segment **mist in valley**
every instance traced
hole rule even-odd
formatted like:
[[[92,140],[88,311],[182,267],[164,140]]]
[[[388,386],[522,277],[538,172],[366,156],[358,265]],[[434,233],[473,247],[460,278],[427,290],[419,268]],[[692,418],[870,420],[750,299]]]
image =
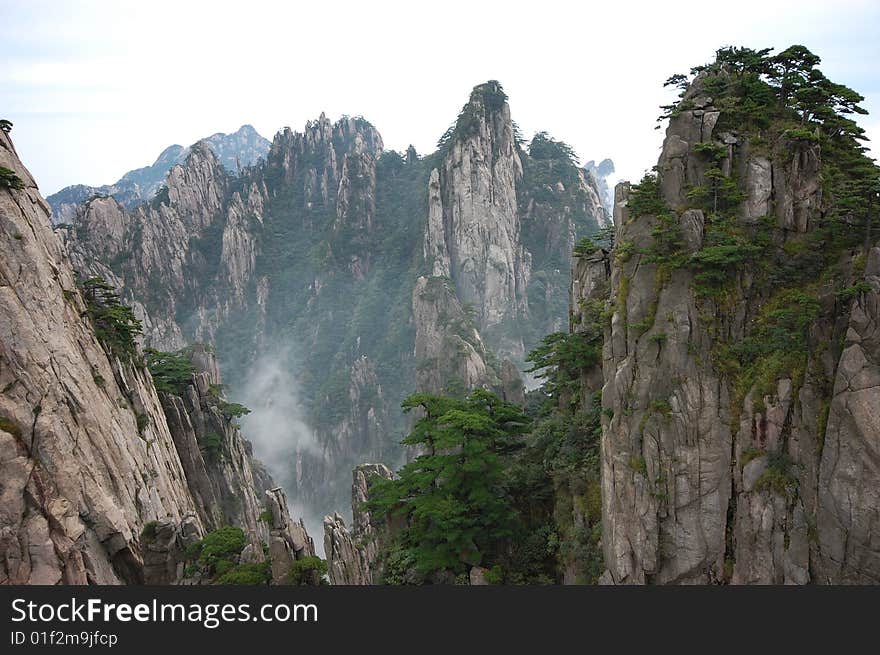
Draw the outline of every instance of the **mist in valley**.
[[[302,518],[319,554],[323,557],[323,514],[333,509],[309,507],[302,503],[296,490],[297,471],[301,468],[304,454],[320,456],[321,450],[313,431],[306,422],[300,398],[298,382],[293,374],[296,360],[289,346],[266,347],[239,383],[232,385],[232,396],[247,406],[252,412],[241,419],[242,433],[253,444],[255,456],[265,465],[277,484],[285,490],[292,520]]]

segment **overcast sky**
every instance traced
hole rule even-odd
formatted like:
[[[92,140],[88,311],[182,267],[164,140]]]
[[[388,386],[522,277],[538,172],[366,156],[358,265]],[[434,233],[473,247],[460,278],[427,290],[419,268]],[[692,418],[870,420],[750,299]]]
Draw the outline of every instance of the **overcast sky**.
[[[801,42],[822,57],[824,73],[864,94],[870,115],[860,120],[870,136],[880,140],[880,4],[874,0],[773,0],[625,2],[490,2],[445,0],[434,2],[272,2],[256,0],[198,2],[178,0],[98,1],[0,0],[0,116],[13,120],[15,145],[46,196],[73,182],[97,185],[115,181],[127,170],[151,163],[171,143],[186,145],[215,132],[229,132],[248,122],[269,139],[284,125],[297,129],[324,111],[333,120],[343,114],[364,116],[380,130],[387,148],[402,149],[412,142],[421,154],[431,151],[476,84],[498,78],[509,95],[513,116],[527,137],[542,129],[572,145],[583,161],[613,157],[621,178],[637,178],[655,163],[662,133],[653,129],[659,106],[673,95],[661,85],[669,75],[708,61],[719,46],[782,47]]]

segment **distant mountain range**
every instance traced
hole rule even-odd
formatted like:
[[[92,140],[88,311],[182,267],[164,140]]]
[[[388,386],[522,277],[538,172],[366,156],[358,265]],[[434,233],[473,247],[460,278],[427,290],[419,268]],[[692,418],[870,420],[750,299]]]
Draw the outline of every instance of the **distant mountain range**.
[[[166,176],[173,166],[183,163],[191,149],[176,144],[165,148],[152,165],[129,171],[113,184],[96,187],[79,184],[68,186],[46,198],[52,209],[52,222],[57,225],[72,222],[77,206],[89,198],[96,196],[112,196],[125,207],[131,208],[153,197],[158,189],[165,183]],[[239,130],[231,134],[217,133],[202,140],[209,146],[225,169],[234,174],[241,168],[253,165],[269,152],[270,142],[259,134],[251,125],[243,125]]]

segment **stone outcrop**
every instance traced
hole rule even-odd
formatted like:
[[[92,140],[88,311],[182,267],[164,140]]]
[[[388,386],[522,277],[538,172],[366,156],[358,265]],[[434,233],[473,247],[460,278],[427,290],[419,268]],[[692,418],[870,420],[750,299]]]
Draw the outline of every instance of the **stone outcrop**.
[[[608,179],[615,171],[615,166],[611,159],[606,158],[597,164],[592,160],[585,165],[584,169],[595,181],[597,192],[606,211],[605,219],[602,224],[604,226],[610,222],[611,215],[613,211],[614,199],[614,192],[613,185],[609,184]]]
[[[623,184],[616,188],[614,220],[616,245],[610,261],[610,320],[604,336],[602,454],[604,581],[611,583],[694,583],[781,584],[878,582],[877,508],[880,471],[877,467],[880,345],[877,340],[880,257],[877,247],[868,249],[859,293],[842,298],[831,285],[812,287],[817,317],[810,323],[804,365],[793,374],[783,368],[772,378],[743,385],[718,361],[721,344],[741,344],[754,335],[778,289],[762,287],[751,270],[739,270],[722,302],[696,293],[693,267],[663,268],[648,256],[661,229],[678,231],[684,258],[703,248],[709,218],[693,205],[687,190],[706,188],[710,160],[701,153],[716,152],[719,172],[738,181],[744,196],[737,221],[746,229],[771,229],[775,245],[795,252],[818,223],[829,199],[822,197],[820,150],[814,143],[779,138],[768,148],[753,148],[748,135],[717,128],[722,112],[703,91],[699,75],[670,121],[657,169],[660,196],[669,214],[664,228],[653,214],[629,215],[630,186]],[[572,293],[574,306],[605,280],[598,256],[576,275]],[[843,255],[838,265],[845,279],[859,279],[852,255]]]
[[[521,338],[506,332],[501,324],[528,316],[527,286],[530,272],[530,257],[521,244],[520,221],[517,208],[517,182],[522,178],[522,167],[506,97],[497,82],[489,82],[475,88],[456,125],[440,167],[431,173],[429,185],[428,225],[425,233],[424,254],[433,275],[452,278],[462,303],[473,305],[477,313],[477,325],[481,332],[492,334],[499,351],[521,359],[524,353]]]
[[[191,384],[186,386],[180,396],[159,392],[165,416],[184,470],[186,483],[194,500],[202,524],[211,530],[230,525],[242,528],[255,546],[267,540],[268,532],[264,522],[260,521],[260,514],[264,511],[265,501],[254,475],[250,446],[241,435],[236,422],[225,416],[221,404],[221,381],[214,354],[196,346],[190,356],[196,369]]]
[[[602,404],[614,412],[603,432],[603,539],[606,563],[616,582],[708,582],[711,570],[719,575],[723,567],[728,503],[730,499],[731,443],[729,397],[719,376],[699,353],[711,351],[711,338],[700,324],[699,312],[689,286],[690,274],[677,271],[659,292],[655,291],[656,266],[644,263],[640,254],[612,270],[611,285],[617,303],[604,344],[605,377]],[[628,224],[628,210],[619,207],[614,216],[618,243],[631,240],[637,248],[648,245],[652,226],[643,220]],[[655,323],[643,334],[629,326],[642,323],[651,312]],[[651,340],[651,334],[665,334],[665,341]],[[625,200],[625,189],[619,188],[618,200]]]
[[[276,135],[267,157],[266,169],[268,177],[279,177],[288,183],[301,184],[302,197],[305,209],[313,209],[317,206],[333,209],[340,194],[340,180],[349,155],[354,159],[348,166],[356,166],[355,159],[365,156],[374,159],[381,154],[383,147],[381,136],[368,122],[358,118],[347,118],[333,123],[322,113],[316,121],[308,121],[302,134],[285,127]],[[352,174],[346,176],[351,181]],[[315,228],[313,224],[306,228]]]
[[[877,456],[880,451],[880,247],[876,246],[869,251],[865,268],[865,281],[871,288],[854,299],[834,382],[818,475],[817,522],[820,565],[818,582],[880,583],[880,549],[877,544],[880,521],[880,463]]]
[[[497,374],[487,363],[487,350],[470,316],[464,310],[458,298],[444,278],[436,277],[420,277],[417,281],[413,293],[413,313],[416,329],[415,348],[417,388],[428,393],[443,393],[454,389],[463,390],[495,384],[497,380]]]
[[[353,518],[351,531],[347,528],[343,518],[338,512],[331,516],[324,516],[324,542],[330,580],[333,585],[371,585],[376,580],[377,557],[387,528],[374,525],[369,512],[364,509],[363,504],[369,499],[369,485],[372,477],[377,476],[387,479],[393,478],[393,472],[383,464],[363,464],[356,467],[353,472],[352,497],[352,508]]]
[[[295,522],[289,517],[286,495],[281,487],[276,487],[265,492],[272,519],[272,525],[268,545],[273,583],[279,585],[287,583],[291,567],[296,560],[315,555],[314,543],[312,539],[307,533],[302,520]]]

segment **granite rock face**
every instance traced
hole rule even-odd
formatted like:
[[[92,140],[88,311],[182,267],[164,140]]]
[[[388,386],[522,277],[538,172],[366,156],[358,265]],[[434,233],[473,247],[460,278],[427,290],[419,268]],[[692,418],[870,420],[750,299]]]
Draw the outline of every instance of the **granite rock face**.
[[[878,544],[878,529],[880,514],[880,381],[880,246],[870,249],[865,268],[865,279],[870,288],[854,300],[835,377],[818,476],[817,520],[820,582],[880,583],[880,548]]]
[[[3,494],[0,540],[3,582],[17,584],[106,584],[144,582],[140,533],[146,522],[163,520],[178,524],[197,511],[184,482],[184,473],[159,401],[147,373],[108,356],[95,337],[89,321],[81,316],[86,309],[64,251],[49,225],[49,210],[5,133],[0,133],[0,165],[12,170],[26,183],[23,191],[0,189],[0,230],[4,254],[0,267],[0,400]]]
[[[615,189],[615,248],[610,261],[610,317],[604,338],[602,462],[604,581],[613,584],[676,583],[784,584],[878,582],[877,490],[880,486],[877,458],[880,393],[878,386],[878,248],[870,248],[864,266],[864,291],[844,300],[828,285],[814,287],[817,318],[810,324],[806,360],[799,375],[782,372],[742,390],[718,363],[718,343],[742,343],[753,335],[773,298],[758,286],[750,270],[738,271],[726,303],[697,296],[692,267],[664,269],[649,257],[660,219],[650,214],[630,216],[631,187],[623,183]],[[820,181],[822,162],[818,145],[779,139],[772,148],[754,149],[747,135],[716,129],[722,113],[703,92],[699,75],[683,99],[682,109],[670,119],[657,169],[660,196],[681,238],[681,251],[686,258],[704,246],[707,216],[690,204],[687,191],[705,186],[710,162],[701,152],[718,152],[720,172],[737,180],[744,195],[738,220],[746,228],[771,230],[777,244],[796,248],[815,227],[825,206]],[[572,289],[574,307],[604,280],[599,260],[577,273]],[[855,270],[851,256],[840,261],[840,271]]]
[[[184,470],[186,482],[203,525],[212,530],[228,525],[242,528],[256,547],[268,537],[267,527],[259,518],[265,507],[265,499],[253,471],[254,464],[250,445],[242,436],[235,422],[223,414],[219,392],[221,381],[214,354],[196,346],[190,357],[196,369],[191,383],[185,387],[181,395],[159,392],[161,403]]]
[[[522,177],[522,164],[515,141],[509,105],[497,82],[489,82],[475,88],[459,119],[439,169],[432,171],[429,186],[428,226],[425,235],[424,252],[434,276],[445,276],[452,279],[462,302],[473,305],[477,313],[477,326],[482,331],[496,332],[502,323],[528,315],[527,287],[530,273],[530,257],[521,244],[516,185]],[[500,352],[521,358],[524,350],[520,339],[499,333],[497,339]]]
[[[75,267],[82,275],[99,275],[121,288],[125,300],[132,304],[145,326],[145,337],[150,346],[165,350],[173,350],[185,346],[184,327],[178,322],[179,308],[184,299],[192,297],[216,301],[219,297],[219,284],[204,285],[193,273],[205,264],[193,247],[195,239],[202,237],[206,231],[221,232],[221,244],[235,243],[241,196],[236,194],[227,201],[228,176],[211,150],[205,144],[196,144],[192,148],[184,164],[175,166],[167,175],[167,195],[127,212],[113,197],[92,199],[80,207],[71,227],[59,230]],[[234,276],[247,268],[241,261],[248,258],[248,250],[227,248],[228,259],[221,263],[222,278],[234,278],[233,284],[242,286],[248,281]],[[199,339],[208,341],[216,327],[225,307],[197,324],[196,331]],[[104,249],[105,233],[111,237],[109,250]],[[227,210],[232,217],[227,236]]]
[[[363,504],[368,500],[370,480],[375,476],[387,479],[393,479],[393,472],[383,464],[363,464],[356,467],[353,472],[352,498],[353,521],[351,531],[346,527],[343,517],[338,513],[324,518],[324,542],[330,580],[333,585],[372,585],[376,578],[377,556],[381,547],[386,528],[373,525],[370,513],[363,508]]]
[[[5,255],[0,264],[0,467],[2,475],[0,522],[0,584],[104,584],[137,583],[169,584],[184,582],[184,551],[209,531],[228,524],[241,526],[261,559],[260,543],[274,536],[259,519],[264,506],[261,487],[270,483],[234,424],[224,415],[216,391],[220,381],[216,361],[205,349],[193,348],[191,357],[197,371],[180,396],[157,392],[147,370],[133,361],[121,361],[97,340],[65,250],[49,225],[49,210],[4,132],[0,132],[0,165],[12,170],[25,183],[22,190],[0,188],[0,235]],[[111,237],[124,235],[125,217],[112,200],[90,215]],[[275,522],[299,552],[314,552],[303,527],[289,522]],[[205,450],[205,436],[220,435],[219,446],[213,456]],[[112,253],[119,243],[110,238],[106,247]]]
[[[288,577],[291,567],[296,560],[315,555],[314,543],[312,539],[307,533],[302,520],[295,522],[289,517],[286,495],[281,487],[276,487],[265,492],[272,519],[272,528],[268,543],[269,557],[271,561],[272,582],[277,585],[282,585],[288,582]]]
[[[431,393],[441,393],[453,386],[469,389],[491,384],[497,380],[497,375],[486,362],[487,350],[470,316],[464,310],[459,300],[446,281],[438,277],[419,277],[413,292],[413,314],[416,327],[415,354],[417,365],[417,389]]]

